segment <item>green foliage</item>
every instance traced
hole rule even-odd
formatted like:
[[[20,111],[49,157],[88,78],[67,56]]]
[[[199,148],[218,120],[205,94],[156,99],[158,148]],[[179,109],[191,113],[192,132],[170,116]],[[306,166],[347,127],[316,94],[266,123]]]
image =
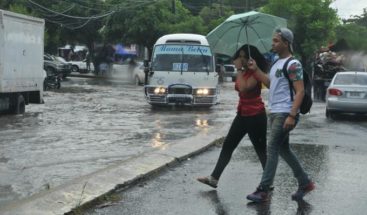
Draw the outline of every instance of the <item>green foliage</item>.
[[[101,38],[98,31],[102,26],[104,22],[103,19],[92,19],[88,20],[83,17],[92,17],[98,14],[104,13],[107,7],[104,7],[100,0],[86,0],[77,2],[70,0],[59,1],[39,0],[35,1],[38,5],[30,3],[26,0],[8,0],[1,2],[1,6],[4,6],[4,9],[45,19],[46,23],[45,30],[45,52],[56,53],[57,48],[68,43],[74,44],[79,43],[86,44],[91,48],[93,43]]]
[[[295,38],[294,47],[296,53],[300,55],[304,64],[305,64],[308,59],[312,57],[314,52],[319,49],[320,46],[326,44],[335,38],[335,29],[339,21],[335,10],[329,7],[333,0],[269,0],[269,3],[263,8],[263,12],[286,18],[288,21],[288,27],[294,32]]]
[[[363,9],[363,14],[361,15],[357,15],[350,19],[344,20],[343,21],[347,23],[355,23],[361,26],[367,27],[367,7]]]
[[[192,14],[197,15],[202,11],[204,7],[208,7],[209,8],[214,7],[212,6],[216,4],[219,5],[229,8],[236,13],[242,13],[251,10],[256,10],[265,5],[268,1],[266,0],[181,0],[184,6],[190,10]]]
[[[22,5],[16,4],[12,4],[14,5],[10,5],[9,10],[10,11],[26,15],[34,16],[34,14],[30,13],[27,9],[27,8]]]
[[[363,51],[367,54],[367,8],[365,8],[363,14],[361,15],[355,16],[349,19],[345,20],[343,20],[344,24],[340,25],[336,28],[336,36],[338,40],[343,39],[347,42],[348,46],[353,50],[358,51]]]
[[[199,14],[200,16],[206,24],[208,29],[208,31],[207,33],[213,29],[224,21],[230,16],[234,14],[234,11],[231,10],[230,7],[224,6],[219,5],[221,4],[214,4],[210,7],[204,7]]]
[[[332,0],[225,0],[166,0],[139,2],[123,0],[88,0],[78,1],[68,0],[58,1],[40,0],[34,1],[50,10],[76,17],[91,17],[113,11],[117,11],[113,15],[100,19],[92,19],[87,22],[83,19],[73,18],[57,15],[39,8],[25,0],[1,0],[0,8],[38,17],[45,18],[46,22],[45,41],[45,51],[55,53],[57,48],[67,43],[72,44],[87,44],[90,49],[94,43],[109,43],[113,42],[134,43],[145,46],[151,49],[154,43],[160,36],[170,33],[196,33],[205,35],[234,13],[241,13],[247,10],[259,9],[263,12],[286,18],[290,29],[294,30],[295,38],[295,52],[301,56],[304,62],[320,47],[344,37],[351,48],[358,50],[366,50],[367,11],[365,9],[363,14],[343,21],[347,24],[341,24],[337,17],[335,10],[329,8]],[[79,25],[81,28],[72,28]]]
[[[163,0],[152,4],[148,5],[135,10],[122,10],[112,16],[108,23],[104,32],[104,36],[106,40],[127,43],[136,43],[144,46],[151,50],[156,40],[160,37],[166,34],[179,32],[184,33],[195,33],[202,34],[206,32],[202,19],[199,17],[195,17],[177,0],[175,2],[175,10],[172,9],[172,0]]]
[[[367,54],[367,28],[363,26],[359,25],[355,23],[349,23],[351,24],[346,24],[338,26],[336,29],[336,34],[338,39],[344,39],[346,40],[348,45],[352,50],[359,51],[363,51]]]

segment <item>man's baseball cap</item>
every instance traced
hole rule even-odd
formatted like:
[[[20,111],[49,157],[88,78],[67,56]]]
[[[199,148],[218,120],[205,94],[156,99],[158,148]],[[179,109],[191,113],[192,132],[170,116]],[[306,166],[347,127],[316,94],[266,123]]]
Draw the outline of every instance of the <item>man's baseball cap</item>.
[[[292,46],[294,38],[293,33],[290,29],[286,28],[279,28],[275,30],[276,33],[280,35],[283,39],[289,42],[289,49],[293,54],[293,44]]]

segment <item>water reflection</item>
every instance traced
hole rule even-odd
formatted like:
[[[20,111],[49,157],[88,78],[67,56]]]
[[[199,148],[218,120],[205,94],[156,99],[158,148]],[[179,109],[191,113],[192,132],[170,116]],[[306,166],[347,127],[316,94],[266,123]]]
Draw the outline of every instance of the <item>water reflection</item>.
[[[208,199],[215,209],[215,213],[218,215],[224,215],[229,214],[226,209],[224,205],[221,202],[219,198],[216,190],[209,190],[211,191],[206,191],[200,192],[200,195],[206,199]]]
[[[354,114],[345,113],[341,114],[335,114],[332,119],[328,119],[331,121],[333,120],[336,121],[344,121],[361,122],[367,122],[367,114]]]
[[[261,203],[250,202],[247,204],[247,208],[252,209],[256,211],[257,215],[267,215],[271,214],[271,198],[269,201]],[[296,201],[298,206],[295,214],[298,215],[307,215],[311,214],[313,208],[311,204],[302,199],[303,200]]]
[[[204,127],[208,127],[209,123],[208,125],[208,120],[204,119],[197,119],[196,122],[196,126],[201,127],[201,128]]]
[[[152,140],[152,147],[155,148],[165,149],[166,147],[165,143],[162,140],[162,136],[160,132],[158,132],[154,134]]]
[[[257,213],[257,215],[266,215],[271,214],[270,210],[271,200],[271,198],[269,201],[261,203],[250,202],[247,204],[247,208],[249,208],[255,210]]]
[[[304,167],[314,180],[318,180],[326,175],[329,171],[328,167],[330,150],[329,146],[324,145],[306,144],[298,144],[292,143],[290,147],[294,150],[298,157],[303,163]],[[237,149],[236,153],[233,154],[232,161],[238,161],[249,160],[254,163],[259,163],[258,158],[253,148],[253,147],[245,145],[240,145]],[[289,177],[293,178],[292,172],[288,166],[283,170],[278,167],[277,174],[275,178],[277,180],[282,181],[277,178],[281,177]],[[280,165],[284,165],[284,160],[279,157]],[[284,184],[284,181],[281,183]]]
[[[303,199],[298,201],[297,202],[298,206],[296,215],[307,215],[311,214],[312,208],[313,208],[311,204],[310,204],[304,200]]]

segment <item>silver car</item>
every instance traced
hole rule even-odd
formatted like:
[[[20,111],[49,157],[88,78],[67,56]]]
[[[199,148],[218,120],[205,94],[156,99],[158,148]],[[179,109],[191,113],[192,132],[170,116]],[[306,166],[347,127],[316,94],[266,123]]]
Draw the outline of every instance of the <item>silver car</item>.
[[[338,113],[354,113],[367,114],[367,72],[346,71],[336,73],[331,82],[327,90],[326,97],[326,117],[334,117]]]
[[[237,73],[237,69],[236,71],[235,65],[231,64],[224,64],[224,70],[225,68],[224,74],[224,78],[225,78],[229,77],[232,82],[233,80],[233,83],[236,79]]]
[[[144,66],[143,62],[137,62],[137,66],[133,69],[132,74],[132,78],[135,85],[143,85],[145,83],[145,79]]]

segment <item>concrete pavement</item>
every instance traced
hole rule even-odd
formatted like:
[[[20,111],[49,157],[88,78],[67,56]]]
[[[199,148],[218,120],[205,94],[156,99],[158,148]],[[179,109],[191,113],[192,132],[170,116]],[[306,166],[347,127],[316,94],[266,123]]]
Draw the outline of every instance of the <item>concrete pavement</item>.
[[[236,150],[229,164],[223,173],[216,190],[196,181],[196,177],[210,174],[214,167],[220,152],[220,147],[213,147],[198,156],[190,158],[176,166],[167,168],[157,176],[141,182],[130,188],[116,193],[114,197],[117,201],[111,201],[95,206],[92,210],[82,211],[81,214],[88,215],[119,215],[123,214],[146,215],[170,214],[175,215],[236,215],[240,214],[253,215],[331,215],[357,215],[366,214],[367,208],[366,201],[367,179],[364,171],[367,159],[364,153],[353,151],[348,147],[336,147],[322,145],[304,144],[292,144],[293,149],[300,158],[306,170],[316,182],[316,189],[304,197],[304,201],[291,201],[291,195],[297,188],[297,183],[293,176],[292,172],[281,158],[274,183],[275,188],[270,201],[262,204],[252,203],[246,199],[246,195],[252,193],[258,184],[261,177],[262,170],[254,151],[247,137]]]

